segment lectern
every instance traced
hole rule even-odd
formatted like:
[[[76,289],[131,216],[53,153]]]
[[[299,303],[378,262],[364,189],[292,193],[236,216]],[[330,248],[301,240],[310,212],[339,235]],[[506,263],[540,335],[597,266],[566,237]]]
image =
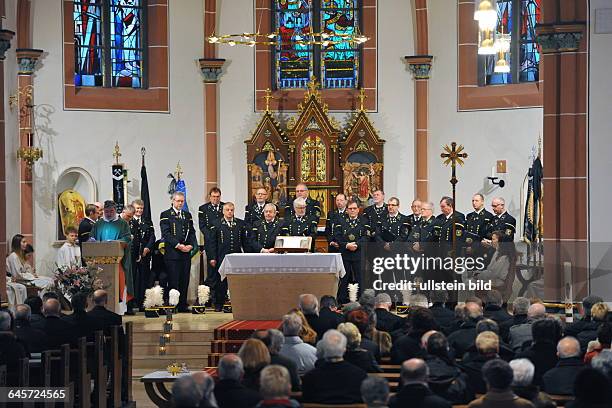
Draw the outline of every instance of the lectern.
[[[120,297],[119,288],[120,286],[119,281],[120,273],[119,268],[121,260],[124,254],[124,250],[120,241],[109,241],[105,242],[82,242],[82,255],[88,266],[95,266],[103,269],[98,273],[98,278],[102,280],[104,286],[108,294],[108,299],[107,308],[115,313],[119,313],[119,305]]]

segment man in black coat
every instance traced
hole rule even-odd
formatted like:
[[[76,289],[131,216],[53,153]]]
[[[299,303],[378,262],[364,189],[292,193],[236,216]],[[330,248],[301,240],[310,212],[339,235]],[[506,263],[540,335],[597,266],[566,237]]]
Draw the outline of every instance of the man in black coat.
[[[580,344],[576,338],[568,336],[560,340],[557,347],[559,360],[555,367],[544,373],[543,378],[543,390],[549,394],[560,395],[573,395],[573,390],[575,379],[578,374],[585,366],[581,354]]]
[[[307,200],[302,197],[299,197],[292,201],[292,206],[295,211],[291,214],[286,213],[281,229],[281,236],[302,236],[306,237],[310,236],[312,238],[311,247],[311,252],[314,252],[317,230],[318,216],[312,213],[313,209],[309,215]]]
[[[500,292],[496,290],[491,290],[486,293],[486,301],[483,314],[485,318],[493,320],[500,325],[506,321],[511,320],[512,317],[503,306],[503,301],[502,296]]]
[[[178,307],[179,312],[188,312],[187,296],[190,274],[192,252],[197,245],[197,240],[191,214],[183,208],[185,200],[185,195],[181,192],[176,191],[172,197],[172,207],[164,211],[160,214],[160,226],[162,237],[165,242],[164,264],[165,264],[167,276],[167,283],[164,293],[164,299],[167,303],[170,290],[175,289],[180,292]]]
[[[347,201],[346,197],[342,192],[336,195],[335,201],[336,205],[336,209],[332,211],[328,212],[326,221],[325,234],[328,244],[328,253],[339,253],[339,245],[335,240],[334,227],[339,224],[342,219],[346,219],[348,216],[346,209]]]
[[[477,335],[476,330],[476,325],[482,318],[482,310],[478,304],[470,302],[465,305],[466,313],[466,319],[459,329],[450,334],[448,338],[449,344],[453,353],[456,358],[461,358],[470,347],[473,346]]]
[[[266,346],[270,354],[270,364],[274,364],[283,366],[288,370],[291,379],[292,391],[299,391],[301,382],[299,376],[296,362],[290,358],[280,354],[281,347],[284,343],[284,336],[282,332],[276,329],[270,329],[266,330],[258,330],[253,333],[252,337],[262,341]]]
[[[440,327],[442,331],[449,334],[454,322],[456,317],[454,312],[445,306],[445,304],[448,299],[448,292],[440,290],[436,290],[431,292],[430,293],[430,300],[432,304],[429,308],[432,312],[436,321]]]
[[[499,338],[494,332],[486,331],[479,334],[476,338],[475,342],[477,353],[472,353],[466,354],[459,365],[468,376],[468,383],[474,392],[480,394],[487,392],[486,384],[482,374],[482,367],[489,361],[495,359],[499,359]]]
[[[223,207],[224,203],[221,200],[221,190],[217,187],[212,187],[209,191],[209,202],[204,204],[199,207],[198,216],[199,228],[204,238],[204,249],[207,259],[207,275],[204,284],[214,289],[220,282],[220,277],[216,268],[209,263],[212,258],[211,247],[214,237],[211,236],[213,225],[220,221],[223,216]],[[211,298],[213,305],[215,300],[215,293],[211,290]]]
[[[343,316],[338,309],[336,298],[330,295],[325,295],[320,298],[319,313],[317,321],[318,331],[316,328],[317,333],[321,332],[320,337],[329,329],[336,329],[339,324],[345,321]]]
[[[152,287],[154,282],[152,278],[151,269],[152,255],[156,239],[153,225],[151,220],[143,218],[145,204],[143,200],[137,199],[132,202],[135,211],[134,216],[130,222],[130,227],[133,236],[132,249],[133,274],[135,285],[135,296],[138,307],[143,310],[144,295],[147,288]]]
[[[376,241],[384,244],[385,249],[389,250],[395,243],[408,241],[409,234],[412,226],[408,217],[400,213],[399,210],[400,200],[396,197],[392,197],[388,200],[387,207],[387,214],[382,216],[379,221],[375,235],[375,239]]]
[[[281,234],[282,223],[277,217],[277,210],[275,205],[271,203],[267,203],[264,207],[263,214],[263,219],[255,221],[250,230],[249,242],[250,250],[253,252],[260,252],[264,253],[269,252],[274,252],[275,244],[277,236]]]
[[[513,315],[511,319],[505,321],[499,325],[500,335],[505,342],[509,343],[510,341],[509,335],[511,327],[527,323],[528,317],[527,313],[530,305],[529,299],[522,297],[517,297],[512,303],[513,311]]]
[[[223,218],[211,226],[211,232],[210,253],[209,264],[218,269],[227,254],[247,252],[249,248],[248,239],[249,232],[244,221],[234,217],[234,213],[235,205],[231,202],[226,202],[223,207]],[[215,292],[215,311],[221,312],[225,301],[227,297],[227,279],[218,282],[213,289]]]
[[[465,243],[464,252],[465,256],[474,258],[481,257],[488,260],[490,247],[486,247],[481,244],[481,241],[486,238],[490,230],[491,223],[494,215],[485,209],[484,195],[478,193],[473,195],[472,200],[472,204],[474,211],[466,215],[465,234]]]
[[[373,232],[378,231],[381,223],[386,217],[388,213],[388,207],[384,200],[386,196],[382,190],[377,190],[372,192],[372,196],[373,204],[365,208],[363,211],[362,217],[364,218],[367,224],[371,226]],[[371,238],[373,241],[375,237],[374,235]]]
[[[405,407],[424,408],[451,408],[452,404],[448,401],[434,394],[429,388],[427,381],[429,374],[429,368],[422,359],[413,358],[402,363],[400,378],[402,386],[399,392],[389,400],[389,408],[401,408]]]
[[[514,237],[516,230],[516,219],[508,213],[505,208],[505,200],[501,197],[495,197],[492,201],[493,216],[487,236],[487,240],[482,242],[490,245],[491,236],[494,231],[503,231],[504,237],[503,241],[508,242],[514,241]]]
[[[91,231],[95,223],[98,218],[98,208],[93,204],[88,204],[85,209],[85,218],[83,218],[79,224],[78,229],[78,236],[79,246],[82,254],[82,243],[88,241],[91,237]],[[81,261],[83,266],[87,266],[82,255],[81,257]]]
[[[239,356],[232,354],[226,354],[220,359],[218,367],[218,376],[219,380],[214,389],[214,395],[220,408],[248,408],[253,407],[259,403],[262,399],[261,395],[256,391],[242,385],[241,381],[244,374],[244,370],[242,361]]]
[[[96,290],[93,295],[93,299],[94,307],[86,314],[96,322],[94,329],[94,331],[103,330],[106,337],[110,335],[110,328],[113,326],[122,326],[122,316],[107,309],[108,295],[105,290]],[[120,329],[120,333],[123,333],[123,329]]]
[[[535,368],[533,383],[540,386],[543,384],[543,375],[549,370],[556,366],[558,361],[557,344],[561,337],[562,329],[560,324],[554,318],[544,318],[534,321],[531,327],[533,338],[532,346],[515,356],[516,359],[521,358],[527,358],[534,364]]]
[[[244,221],[249,228],[253,228],[258,222],[264,220],[264,209],[267,204],[272,204],[268,201],[268,193],[265,188],[261,187],[256,190],[255,196],[255,200],[249,204],[245,205],[245,212]],[[273,204],[275,211],[275,217],[277,214],[278,210],[274,204]]]
[[[306,210],[306,215],[312,218],[316,221],[317,225],[322,214],[322,208],[321,203],[317,200],[310,197],[308,187],[303,183],[298,183],[295,188],[295,199],[299,198],[303,198],[305,200]],[[290,215],[295,215],[295,206],[293,201],[288,201],[285,207],[285,212],[284,216],[286,220]]]
[[[377,318],[376,323],[376,328],[377,330],[386,332],[390,334],[400,329],[404,326],[405,319],[389,311],[392,305],[391,297],[386,293],[379,293],[375,299],[375,313]]]
[[[57,349],[64,344],[75,344],[76,338],[76,326],[62,319],[60,313],[61,307],[59,301],[56,299],[51,298],[46,300],[43,306],[44,319],[37,322],[33,327],[40,330],[45,333],[46,337],[47,349]]]
[[[33,353],[39,353],[47,349],[46,334],[39,329],[32,327],[30,322],[31,316],[31,310],[29,305],[22,304],[16,306],[15,317],[15,327],[14,332],[18,340],[26,346],[28,354]]]

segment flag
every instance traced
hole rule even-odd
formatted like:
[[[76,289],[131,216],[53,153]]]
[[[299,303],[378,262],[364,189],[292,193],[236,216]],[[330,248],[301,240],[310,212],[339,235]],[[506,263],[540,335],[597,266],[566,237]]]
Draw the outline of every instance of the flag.
[[[143,159],[143,163],[141,169],[141,198],[144,202],[144,212],[142,217],[149,222],[152,222],[151,210],[150,201],[148,181],[147,173],[145,165]]]
[[[124,181],[127,179],[125,170],[122,164],[116,164],[112,165],[113,199],[117,206],[117,213],[121,212],[124,206],[125,198],[125,185]]]
[[[543,176],[543,168],[539,155],[534,160],[532,165],[528,173],[528,188],[525,207],[524,228],[523,236],[526,242],[530,243],[535,241],[542,236],[543,230],[543,219],[542,214],[543,204],[542,200],[543,196],[542,182]]]
[[[189,210],[187,203],[187,194],[186,185],[184,180],[179,178],[176,182],[175,190],[178,192],[182,192],[184,194],[185,198],[184,205],[182,209],[182,210],[186,211],[190,211]]]

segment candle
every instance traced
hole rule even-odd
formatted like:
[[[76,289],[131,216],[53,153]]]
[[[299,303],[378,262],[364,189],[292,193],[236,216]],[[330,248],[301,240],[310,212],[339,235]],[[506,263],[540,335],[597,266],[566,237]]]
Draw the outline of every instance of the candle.
[[[33,135],[32,133],[28,133],[28,137],[27,142],[28,147],[32,147],[33,145]]]
[[[496,177],[496,171],[495,166],[492,166],[491,169],[491,177],[494,178]]]

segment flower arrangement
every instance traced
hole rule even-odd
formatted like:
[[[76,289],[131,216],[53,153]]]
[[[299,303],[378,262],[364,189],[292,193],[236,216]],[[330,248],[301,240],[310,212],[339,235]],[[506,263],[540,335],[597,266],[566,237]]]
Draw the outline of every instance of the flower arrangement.
[[[53,279],[56,290],[63,295],[66,299],[70,300],[73,295],[77,293],[82,292],[89,294],[98,289],[104,289],[103,281],[96,275],[103,269],[96,267],[83,267],[75,265],[63,265],[58,266]]]

